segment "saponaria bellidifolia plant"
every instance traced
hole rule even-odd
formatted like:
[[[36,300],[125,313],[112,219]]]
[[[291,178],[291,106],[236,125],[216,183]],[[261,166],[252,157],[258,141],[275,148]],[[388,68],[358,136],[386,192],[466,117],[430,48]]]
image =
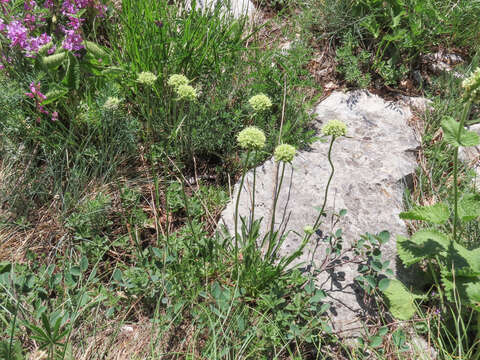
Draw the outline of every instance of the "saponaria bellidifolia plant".
[[[253,169],[253,182],[251,204],[248,226],[247,228],[245,219],[239,215],[239,209],[240,197],[244,184],[250,157],[265,147],[266,137],[262,130],[254,126],[249,126],[238,133],[237,140],[240,147],[247,151],[241,178],[235,202],[234,219],[234,246],[235,260],[238,265],[239,240],[242,240],[243,252],[250,248],[261,249],[264,258],[271,266],[275,266],[278,271],[283,271],[296,259],[300,256],[311,237],[319,227],[326,206],[329,187],[335,171],[331,157],[333,145],[336,139],[347,134],[347,125],[338,120],[331,120],[325,124],[322,130],[323,135],[331,137],[328,153],[328,160],[331,167],[330,175],[325,189],[324,200],[314,224],[305,226],[305,235],[298,249],[290,255],[279,259],[280,247],[287,236],[275,228],[275,218],[277,203],[283,183],[286,165],[293,162],[296,151],[294,146],[287,144],[280,144],[274,149],[273,158],[281,167],[281,171],[277,166],[275,190],[271,212],[271,217],[268,231],[258,245],[257,240],[261,220],[255,219],[256,168]],[[267,111],[272,105],[271,99],[262,93],[249,98],[249,103],[254,112],[254,116],[259,113]],[[243,224],[241,234],[239,230],[239,218]]]

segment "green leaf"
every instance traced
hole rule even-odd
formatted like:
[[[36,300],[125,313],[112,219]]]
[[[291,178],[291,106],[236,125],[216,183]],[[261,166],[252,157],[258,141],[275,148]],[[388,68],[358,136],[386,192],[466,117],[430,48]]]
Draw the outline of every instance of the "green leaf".
[[[446,117],[441,123],[442,128],[444,133],[445,140],[451,145],[456,147],[465,146],[475,146],[480,144],[480,138],[478,134],[472,131],[468,131],[464,128],[460,129],[460,123],[456,121],[451,117]],[[460,136],[458,134],[460,130]]]
[[[445,294],[447,299],[452,302],[459,297],[461,302],[472,306],[477,307],[480,305],[480,279],[477,277],[472,278],[459,276],[455,271],[455,276],[453,276],[452,272],[445,268],[441,272],[441,280],[445,290]]]
[[[62,52],[62,53],[55,54],[48,56],[43,57],[41,61],[43,66],[48,69],[52,69],[56,68],[62,64],[65,60],[67,58],[67,54],[66,52]]]
[[[402,236],[397,236],[397,252],[404,265],[409,266],[427,258],[432,258],[447,250],[450,243],[450,240],[448,236],[436,230],[430,229],[422,229],[417,232],[409,239]]]
[[[457,295],[464,302],[474,306],[478,306],[480,298],[480,249],[469,250],[457,243],[453,243],[453,246],[449,247],[446,258],[446,263],[441,270],[441,278],[445,291],[446,296],[449,301],[454,301]]]
[[[461,220],[467,222],[475,219],[480,216],[480,194],[465,194],[459,202],[458,205],[458,215]]]
[[[83,256],[80,262],[80,268],[82,272],[84,272],[88,269],[89,261],[88,263],[88,258],[85,256]]]
[[[400,213],[400,218],[406,220],[419,220],[426,221],[437,224],[444,224],[448,219],[450,215],[447,205],[442,203],[438,203],[431,206],[420,206],[412,208],[408,212],[404,212]]]
[[[369,339],[370,340],[369,345],[374,348],[376,348],[382,345],[383,339],[381,336],[374,336]]]
[[[466,290],[466,294],[468,298],[471,305],[475,307],[479,312],[480,308],[480,281],[475,281],[477,282],[470,282],[467,287]]]
[[[122,271],[117,268],[113,271],[112,277],[115,281],[122,282]]]
[[[393,279],[383,279],[382,281],[386,280],[389,284],[384,284],[385,289],[382,291],[386,298],[388,303],[389,309],[392,315],[396,318],[400,320],[408,320],[414,316],[416,309],[414,301],[414,297],[412,293],[408,291],[405,287],[400,281]]]
[[[100,58],[106,58],[108,57],[108,53],[99,45],[93,42],[89,41],[84,41],[84,45],[86,50],[94,55],[95,57]]]
[[[78,60],[73,54],[69,53],[67,70],[64,78],[61,82],[69,88],[69,89],[73,89],[78,90],[78,89],[80,85],[80,66]]]
[[[80,276],[82,272],[79,266],[73,266],[72,268],[71,266],[70,273],[72,276],[76,276],[76,277]]]
[[[381,280],[380,281],[378,285],[378,287],[382,292],[384,291],[389,287],[390,281],[389,279],[385,278]]]
[[[46,105],[60,99],[65,96],[68,92],[68,89],[58,89],[47,92],[46,95],[45,93],[46,99],[40,104],[45,105]]]

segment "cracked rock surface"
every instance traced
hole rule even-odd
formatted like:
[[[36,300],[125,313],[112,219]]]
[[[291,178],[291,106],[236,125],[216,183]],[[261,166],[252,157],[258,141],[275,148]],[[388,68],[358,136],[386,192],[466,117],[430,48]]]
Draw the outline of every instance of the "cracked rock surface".
[[[415,150],[420,145],[408,123],[412,116],[410,108],[383,99],[366,91],[334,92],[315,108],[316,120],[314,125],[320,135],[322,125],[330,119],[339,119],[348,125],[347,137],[338,138],[333,145],[332,159],[335,166],[335,171],[328,197],[325,217],[318,232],[312,236],[299,261],[306,264],[303,268],[316,269],[321,268],[317,284],[325,290],[331,307],[329,313],[334,330],[354,335],[361,331],[360,318],[376,310],[365,304],[354,278],[359,275],[357,264],[349,262],[355,255],[347,251],[340,261],[325,268],[324,260],[328,246],[321,238],[342,228],[343,236],[343,248],[348,249],[366,232],[374,234],[387,229],[392,236],[382,250],[385,260],[390,260],[392,269],[396,272],[396,255],[395,236],[407,233],[406,226],[398,216],[403,209],[402,200],[405,188],[416,167]],[[301,243],[304,225],[313,225],[319,212],[314,208],[322,205],[326,183],[330,173],[330,168],[327,158],[329,142],[316,141],[308,150],[298,152],[291,165],[286,166],[285,175],[277,206],[275,227],[290,230],[281,250],[282,255],[291,254]],[[277,163],[270,160],[256,169],[255,218],[262,218],[262,233],[266,232],[266,224],[270,222],[277,167]],[[253,169],[247,175],[240,200],[239,215],[247,217],[250,213],[253,173]],[[223,211],[221,220],[233,234],[234,201]],[[332,215],[342,209],[347,209],[347,214],[333,227]],[[238,194],[238,183],[233,194]]]

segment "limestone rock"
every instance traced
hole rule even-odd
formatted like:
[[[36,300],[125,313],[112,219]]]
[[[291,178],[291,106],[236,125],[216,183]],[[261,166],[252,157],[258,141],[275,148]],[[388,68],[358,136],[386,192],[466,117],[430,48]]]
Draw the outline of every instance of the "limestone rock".
[[[246,15],[248,18],[253,19],[256,12],[256,9],[254,5],[251,0],[196,0],[196,8],[205,11],[212,10],[220,4],[231,14],[236,18],[239,18]]]
[[[333,145],[332,159],[335,166],[335,172],[328,196],[327,215],[320,228],[322,236],[312,237],[299,261],[321,268],[328,245],[321,237],[341,227],[343,233],[344,250],[348,248],[367,232],[374,234],[387,229],[392,235],[390,241],[383,247],[383,255],[390,261],[394,270],[396,253],[395,236],[407,232],[405,225],[398,215],[403,209],[402,198],[406,184],[416,167],[414,152],[419,145],[412,130],[407,123],[412,115],[409,108],[382,99],[366,91],[357,91],[348,93],[334,92],[315,108],[316,120],[314,125],[320,134],[321,125],[329,120],[339,119],[348,125],[347,137],[338,138]],[[330,171],[327,155],[329,142],[316,141],[308,151],[298,152],[291,165],[286,166],[285,175],[277,206],[275,227],[290,230],[281,250],[282,254],[291,254],[301,243],[304,225],[313,225],[318,213],[314,208],[323,204],[325,188]],[[325,270],[318,275],[318,284],[327,292],[331,306],[330,312],[333,328],[337,331],[354,334],[361,330],[360,318],[373,310],[364,305],[361,293],[353,281],[359,275],[356,264],[344,263]],[[267,229],[266,225],[270,220],[277,165],[272,159],[256,169],[255,218],[263,217],[263,233]],[[239,215],[248,217],[250,213],[253,171],[249,171],[240,200]],[[233,235],[234,203],[232,201],[224,211],[221,219]],[[347,213],[333,229],[331,215],[347,208]],[[347,252],[342,259],[353,258],[354,254]],[[236,184],[234,195],[239,191]]]
[[[464,62],[464,59],[460,56],[456,54],[452,53],[447,53],[440,51],[435,53],[423,55],[422,58],[423,62],[427,63],[428,68],[435,74],[439,74],[444,72],[451,73],[454,77],[459,78],[464,78],[462,74],[454,70],[454,66]]]
[[[409,106],[411,109],[420,113],[424,113],[428,111],[433,111],[433,101],[424,97],[407,96],[403,95],[400,98],[401,102],[407,106]]]

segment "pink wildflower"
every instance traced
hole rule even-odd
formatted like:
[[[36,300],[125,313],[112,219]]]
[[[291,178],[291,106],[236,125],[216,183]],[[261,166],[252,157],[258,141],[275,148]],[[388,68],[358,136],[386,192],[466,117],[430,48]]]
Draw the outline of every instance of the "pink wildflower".
[[[36,6],[37,5],[35,1],[33,0],[28,0],[24,2],[24,10],[29,11],[33,10]]]
[[[11,23],[7,25],[7,37],[11,42],[9,47],[13,47],[17,45],[21,46],[24,49],[27,43],[27,29],[23,26],[21,22],[17,20],[16,20],[11,22]]]
[[[74,51],[80,50],[84,48],[83,44],[83,40],[81,36],[74,30],[64,30],[65,34],[66,34],[65,38],[62,43],[62,47],[67,50]]]

